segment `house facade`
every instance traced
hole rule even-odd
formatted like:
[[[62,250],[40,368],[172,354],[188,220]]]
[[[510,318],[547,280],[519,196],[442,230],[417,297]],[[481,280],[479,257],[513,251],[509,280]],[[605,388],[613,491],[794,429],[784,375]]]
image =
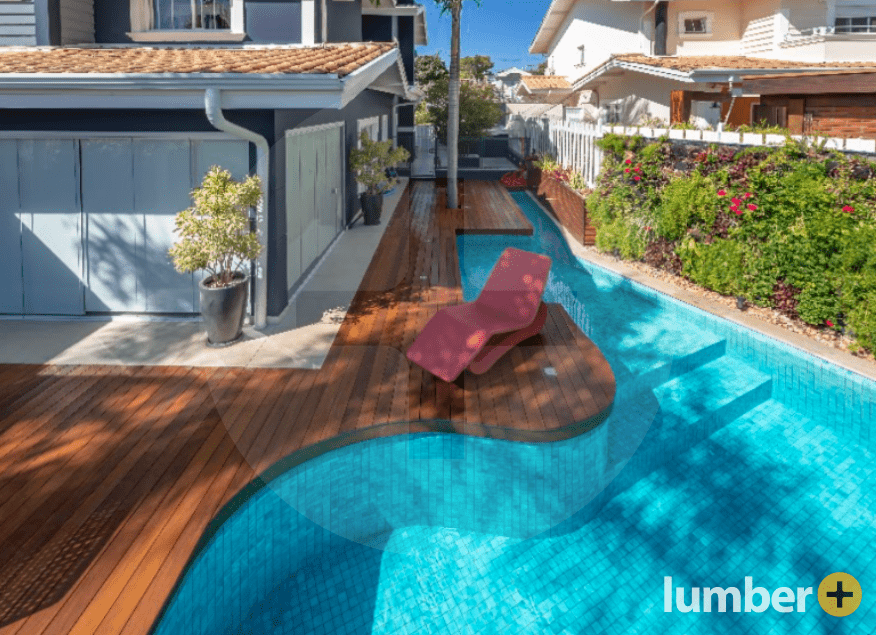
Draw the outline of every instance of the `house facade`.
[[[395,138],[401,120],[413,119],[413,70],[415,47],[426,42],[424,8],[407,0],[385,0],[377,4],[355,0],[309,0],[266,2],[249,0],[36,0],[0,3],[0,190],[0,314],[81,316],[119,313],[185,315],[198,313],[197,275],[178,274],[168,259],[176,213],[192,204],[189,195],[212,164],[228,169],[238,178],[257,173],[263,181],[263,203],[254,220],[264,250],[253,270],[253,309],[257,326],[282,314],[297,286],[335,239],[359,214],[358,187],[346,163],[362,129],[381,139]]]
[[[652,121],[694,121],[702,125],[751,123],[752,119],[769,118],[774,110],[759,109],[759,95],[744,91],[742,77],[763,77],[790,72],[823,71],[873,65],[876,58],[876,2],[829,0],[681,0],[677,1],[553,0],[529,50],[547,57],[549,71],[569,79],[575,91],[583,95],[579,102],[596,108],[607,122],[630,124]]]

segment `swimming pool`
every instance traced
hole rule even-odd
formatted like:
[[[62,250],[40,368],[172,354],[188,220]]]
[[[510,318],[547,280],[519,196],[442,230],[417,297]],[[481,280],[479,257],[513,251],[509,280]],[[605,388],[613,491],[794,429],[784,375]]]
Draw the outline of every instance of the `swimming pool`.
[[[876,417],[876,388],[872,382],[780,343],[680,303],[573,257],[553,224],[526,194],[513,195],[537,229],[533,238],[460,237],[460,265],[466,297],[473,298],[502,249],[509,244],[549,254],[555,261],[546,299],[560,302],[610,361],[618,383],[615,406],[606,424],[580,437],[552,444],[527,444],[431,433],[372,440],[335,450],[287,470],[278,465],[268,487],[260,488],[219,528],[193,562],[157,628],[158,633],[726,633],[876,632],[876,609],[866,598],[856,613],[843,619],[825,615],[811,596],[805,613],[664,613],[664,576],[680,587],[742,587],[745,575],[764,588],[815,586],[832,571],[848,571],[860,581],[866,595],[876,582],[876,563],[869,547],[876,538],[876,442],[869,425]]]

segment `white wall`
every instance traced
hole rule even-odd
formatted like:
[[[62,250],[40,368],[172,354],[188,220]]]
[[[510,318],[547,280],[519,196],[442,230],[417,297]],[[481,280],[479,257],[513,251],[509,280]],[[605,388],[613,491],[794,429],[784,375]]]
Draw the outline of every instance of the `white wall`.
[[[609,0],[594,0],[583,2],[577,2],[564,23],[558,31],[558,35],[548,48],[548,68],[553,67],[555,75],[565,76],[572,82],[601,64],[613,54],[643,52],[649,51],[645,44],[645,37],[639,32],[643,8],[651,5],[640,2],[616,2]],[[581,44],[586,46],[585,65],[579,65]],[[653,22],[653,13],[648,19]]]
[[[667,53],[671,55],[728,55],[739,54],[739,41],[741,37],[741,4],[735,0],[701,0],[685,2],[669,2]],[[679,13],[712,13],[712,33],[708,35],[683,35],[679,28]]]
[[[603,106],[616,100],[623,100],[624,105],[622,125],[635,125],[639,123],[642,117],[658,118],[666,122],[670,121],[670,95],[673,90],[692,90],[692,84],[643,75],[639,73],[626,72],[622,75],[612,78],[610,82],[599,87],[599,104]]]

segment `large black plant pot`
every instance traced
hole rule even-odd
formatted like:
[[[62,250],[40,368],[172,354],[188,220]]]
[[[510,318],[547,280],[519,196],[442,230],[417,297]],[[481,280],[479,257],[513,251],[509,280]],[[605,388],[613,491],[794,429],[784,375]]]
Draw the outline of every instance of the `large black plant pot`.
[[[360,195],[360,200],[363,212],[365,225],[379,225],[382,211],[383,199],[383,194],[370,195],[364,193]]]
[[[207,345],[213,347],[223,347],[234,343],[242,337],[242,329],[248,297],[249,277],[242,274],[236,274],[234,282],[231,286],[217,288],[204,285],[212,281],[212,276],[199,282],[200,302],[200,310],[207,333]]]

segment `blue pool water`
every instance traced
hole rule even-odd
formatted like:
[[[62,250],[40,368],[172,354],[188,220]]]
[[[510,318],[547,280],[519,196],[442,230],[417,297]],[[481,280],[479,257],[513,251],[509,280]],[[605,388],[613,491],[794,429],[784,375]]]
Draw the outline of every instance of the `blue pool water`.
[[[876,410],[874,383],[770,339],[667,298],[573,257],[553,225],[526,194],[513,194],[537,229],[533,238],[460,237],[460,263],[466,297],[474,298],[502,249],[509,244],[548,254],[555,260],[546,299],[560,302],[609,360],[619,383],[615,407],[606,423],[581,437],[551,444],[530,444],[435,434],[419,434],[368,441],[344,447],[278,473],[221,526],[190,567],[156,631],[160,633],[478,633],[876,633],[876,435],[870,436]],[[847,618],[830,617],[810,595],[804,612],[664,613],[663,580],[668,575],[690,595],[690,587],[743,587],[745,575],[766,589],[813,587],[833,571],[848,571],[860,581],[865,595],[859,610]]]

